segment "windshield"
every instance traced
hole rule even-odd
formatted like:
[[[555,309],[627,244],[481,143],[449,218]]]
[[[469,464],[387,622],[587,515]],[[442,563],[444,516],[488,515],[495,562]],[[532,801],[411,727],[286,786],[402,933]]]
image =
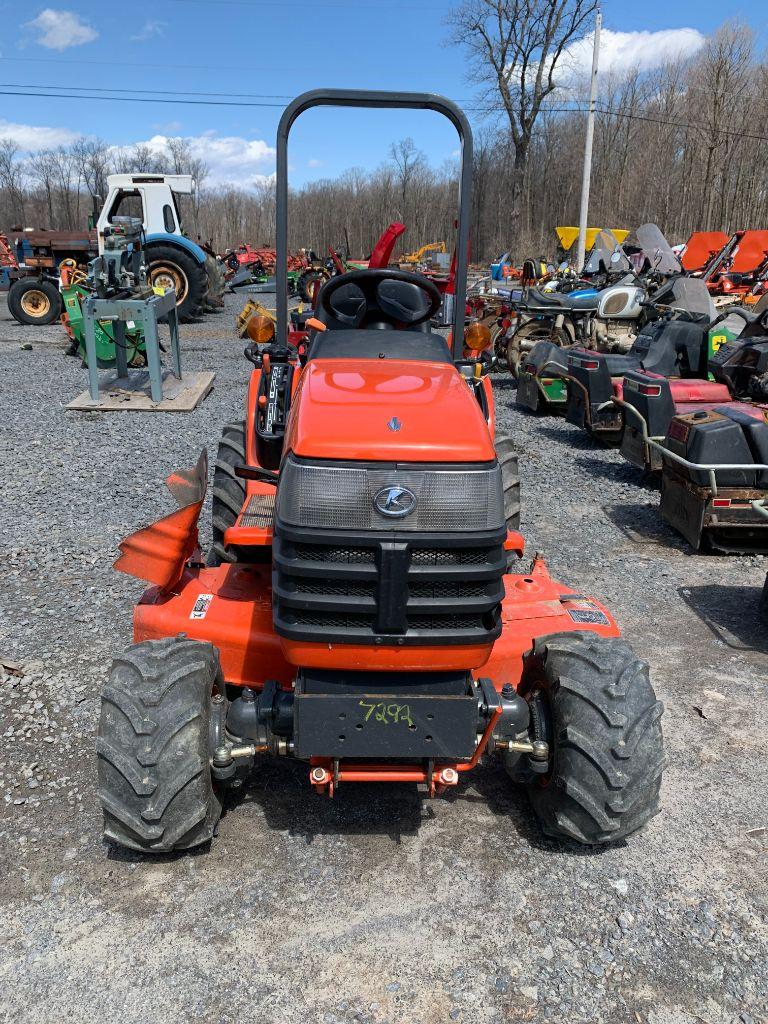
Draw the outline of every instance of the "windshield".
[[[603,229],[597,235],[592,249],[584,267],[584,272],[588,274],[596,274],[601,272],[622,273],[630,270],[630,263],[622,248],[611,232]]]
[[[682,267],[678,258],[656,224],[645,224],[638,228],[636,232],[637,239],[653,269],[662,274],[674,274],[682,272]]]
[[[700,278],[678,277],[667,284],[655,294],[655,301],[692,314],[697,314],[706,317],[709,322],[716,317],[715,305],[705,284]]]

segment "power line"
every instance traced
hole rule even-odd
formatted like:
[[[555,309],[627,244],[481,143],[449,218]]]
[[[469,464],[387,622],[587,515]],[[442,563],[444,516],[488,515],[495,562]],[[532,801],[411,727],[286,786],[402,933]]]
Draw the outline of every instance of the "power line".
[[[175,96],[233,97],[257,99],[276,99],[289,101],[294,98],[294,94],[263,94],[224,92],[196,91],[190,90],[171,91],[163,89],[164,95]],[[67,89],[80,92],[103,92],[129,94],[144,94],[154,96],[158,95],[157,89],[127,89],[111,87],[80,86],[66,85]],[[18,89],[57,90],[61,86],[53,85],[49,86],[32,83],[0,83],[0,88]]]
[[[249,102],[228,100],[165,99],[161,96],[148,97],[89,95],[79,95],[75,93],[32,92],[24,91],[9,91],[5,89],[0,89],[0,95],[33,97],[51,99],[100,100],[104,101],[154,104],[158,103],[205,106],[220,106],[283,109],[284,103]]]
[[[70,87],[73,91],[69,93],[53,91],[56,87],[39,86],[34,88],[47,91],[29,91],[25,88],[0,84],[0,95],[53,99],[95,100],[110,102],[156,104],[273,109],[283,109],[285,104],[241,99],[197,99],[179,98],[186,96],[205,96],[216,97],[260,95],[256,94],[197,93],[193,92],[167,93],[161,95],[152,90],[121,90],[127,92],[145,93],[150,95],[90,95],[85,92],[96,92],[94,87]],[[705,124],[682,122],[640,114],[618,111],[599,105],[598,112],[602,114],[632,120],[660,124],[687,130],[709,130],[717,134],[735,138],[764,142],[768,142],[768,136],[726,128],[713,128]],[[585,107],[570,106],[543,108],[545,113],[588,113]],[[504,107],[475,107],[467,105],[462,108],[469,113],[495,113],[504,112]],[[117,92],[104,88],[104,92]]]
[[[279,8],[284,8],[285,4],[282,0],[213,0],[169,0],[174,3],[205,6],[209,8],[217,6],[234,6],[254,9],[266,7]],[[382,0],[376,0],[376,10],[384,9],[407,12],[417,10],[433,12],[439,11],[446,12],[446,5],[404,4],[382,3]],[[357,12],[361,9],[360,0],[318,0],[313,0],[311,7],[342,10],[352,9]]]

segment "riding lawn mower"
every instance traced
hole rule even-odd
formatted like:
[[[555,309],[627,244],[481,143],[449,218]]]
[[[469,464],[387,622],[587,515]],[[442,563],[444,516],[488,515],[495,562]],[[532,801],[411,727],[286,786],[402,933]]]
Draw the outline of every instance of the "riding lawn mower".
[[[661,511],[663,519],[678,530],[695,549],[735,552],[764,552],[768,547],[768,296],[763,297],[753,313],[741,311],[748,324],[738,338],[721,345],[708,362],[711,380],[668,380],[640,369],[625,374],[622,399],[613,399],[622,406],[626,424],[620,450],[628,461],[647,470],[661,473]]]
[[[277,326],[252,318],[246,355],[252,365],[244,420],[224,426],[213,475],[213,548],[205,560],[196,531],[209,477],[205,451],[192,468],[167,478],[178,509],[122,541],[116,568],[151,584],[134,608],[134,646],[116,658],[103,694],[97,753],[105,836],[115,844],[150,853],[187,849],[212,840],[228,788],[238,787],[269,758],[295,758],[306,765],[308,784],[330,798],[352,783],[417,783],[429,797],[453,791],[482,758],[497,758],[515,782],[525,787],[546,835],[596,845],[621,840],[657,814],[663,761],[661,715],[645,662],[636,658],[609,611],[598,601],[554,580],[538,555],[523,569],[516,451],[512,439],[496,433],[492,388],[483,363],[463,356],[473,137],[465,115],[454,103],[435,95],[322,90],[298,96],[281,115],[276,144]],[[324,283],[305,329],[290,330],[287,305],[287,147],[290,128],[302,111],[325,105],[434,110],[456,127],[462,146],[452,347],[428,326],[442,299],[437,285],[418,273],[387,268],[354,270]]]

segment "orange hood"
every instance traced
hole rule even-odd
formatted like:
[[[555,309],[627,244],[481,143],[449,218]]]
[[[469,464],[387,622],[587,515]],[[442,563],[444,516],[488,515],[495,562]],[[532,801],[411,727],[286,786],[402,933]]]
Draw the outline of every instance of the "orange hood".
[[[285,447],[301,457],[361,461],[446,462],[481,462],[494,460],[495,454],[485,418],[473,393],[452,364],[393,360],[316,360],[307,363],[294,394]]]

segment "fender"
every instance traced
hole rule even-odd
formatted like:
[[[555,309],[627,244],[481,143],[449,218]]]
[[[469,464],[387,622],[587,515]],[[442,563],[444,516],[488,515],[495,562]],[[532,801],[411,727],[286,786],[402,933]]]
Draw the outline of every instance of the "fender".
[[[160,243],[178,247],[183,249],[191,255],[200,265],[204,265],[206,261],[206,254],[202,248],[184,236],[176,234],[160,232],[153,232],[146,235],[146,246],[155,243]]]

